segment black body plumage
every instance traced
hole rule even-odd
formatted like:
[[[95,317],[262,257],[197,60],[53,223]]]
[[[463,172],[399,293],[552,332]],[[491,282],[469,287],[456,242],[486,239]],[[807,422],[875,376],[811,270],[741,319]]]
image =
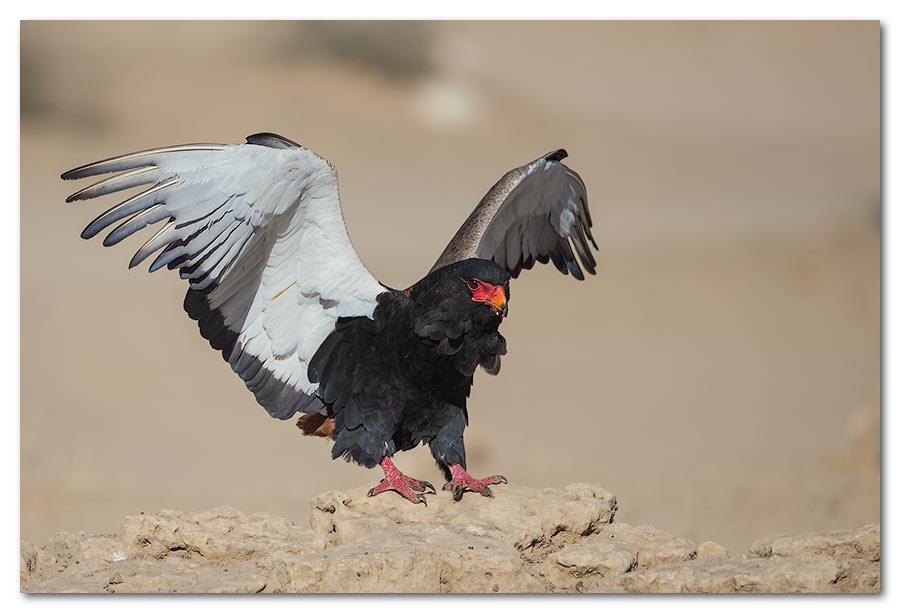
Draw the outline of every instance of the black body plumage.
[[[390,290],[380,295],[373,317],[339,318],[335,329],[320,346],[309,365],[310,380],[319,384],[317,394],[329,415],[334,417],[335,439],[332,456],[345,458],[371,468],[395,453],[426,443],[449,479],[448,465],[466,465],[463,432],[468,422],[466,403],[478,365],[493,375],[499,372],[500,357],[506,353],[506,343],[498,328],[503,316],[486,303],[473,301],[466,280],[474,278],[503,288],[508,299],[509,272],[489,260],[468,259],[432,272],[406,292]]]

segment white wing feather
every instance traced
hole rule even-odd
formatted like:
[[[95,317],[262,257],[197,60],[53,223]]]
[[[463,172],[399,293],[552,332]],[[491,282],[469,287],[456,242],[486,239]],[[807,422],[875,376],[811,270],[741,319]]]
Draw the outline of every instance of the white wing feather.
[[[285,420],[298,411],[318,411],[322,405],[314,395],[317,385],[308,381],[307,365],[340,316],[372,316],[378,295],[386,290],[363,266],[350,241],[341,213],[336,173],[330,163],[305,148],[274,134],[249,136],[245,145],[197,144],[148,150],[90,164],[63,174],[64,180],[122,171],[70,196],[68,201],[91,198],[142,185],[153,186],[105,212],[86,227],[81,236],[89,238],[122,220],[103,243],[110,246],[146,226],[164,220],[169,221],[135,254],[131,267],[162,249],[149,269],[177,268],[190,285],[184,308],[199,321],[201,332],[241,376],[260,403],[274,416]]]

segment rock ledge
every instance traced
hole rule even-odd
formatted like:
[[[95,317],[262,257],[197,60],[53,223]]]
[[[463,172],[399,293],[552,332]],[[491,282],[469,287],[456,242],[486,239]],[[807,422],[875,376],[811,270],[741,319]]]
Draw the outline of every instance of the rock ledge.
[[[827,533],[768,537],[755,541],[747,555],[732,555],[712,541],[698,544],[652,527],[615,523],[616,498],[599,485],[574,484],[561,489],[532,489],[511,485],[496,488],[493,500],[470,494],[457,504],[445,492],[429,498],[429,506],[412,505],[396,496],[366,497],[367,488],[322,493],[312,501],[311,529],[300,527],[285,519],[264,514],[245,514],[228,506],[192,513],[170,510],[125,517],[118,535],[98,536],[60,532],[41,548],[22,542],[20,579],[23,592],[642,592],[880,592],[880,527],[876,525]]]

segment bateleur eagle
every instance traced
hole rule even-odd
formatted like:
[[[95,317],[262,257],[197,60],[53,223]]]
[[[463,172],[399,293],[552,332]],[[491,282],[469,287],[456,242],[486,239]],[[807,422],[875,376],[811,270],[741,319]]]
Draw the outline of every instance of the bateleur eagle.
[[[426,443],[448,481],[444,488],[458,501],[467,490],[491,496],[490,485],[507,482],[501,475],[478,480],[467,473],[463,433],[468,421],[467,400],[477,367],[496,376],[507,345],[498,328],[507,313],[510,278],[540,262],[552,261],[561,272],[583,280],[583,270],[595,275],[594,243],[584,184],[578,174],[563,164],[565,150],[556,150],[505,174],[484,197],[457,232],[429,273],[404,291],[380,284],[359,260],[342,219],[336,170],[330,163],[303,146],[275,134],[263,133],[248,137],[245,144],[189,144],[142,151],[92,163],[62,174],[63,180],[117,173],[71,195],[66,202],[84,200],[140,186],[150,186],[96,217],[80,235],[87,240],[117,223],[102,243],[108,247],[154,223],[164,224],[131,258],[130,268],[157,253],[148,270],[177,269],[189,285],[183,308],[198,322],[201,334],[221,354],[271,416],[285,421],[298,413],[302,433],[333,439],[332,458],[342,457],[370,468],[380,465],[386,476],[369,494],[393,490],[412,502],[425,502],[424,492],[435,493],[432,484],[403,475],[390,460],[394,454]]]

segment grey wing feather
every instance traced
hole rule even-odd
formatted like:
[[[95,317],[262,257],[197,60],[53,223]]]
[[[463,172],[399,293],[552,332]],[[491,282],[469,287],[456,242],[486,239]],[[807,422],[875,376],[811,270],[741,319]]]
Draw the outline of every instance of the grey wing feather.
[[[434,266],[432,270],[472,257],[490,259],[506,268],[514,278],[524,269],[532,268],[535,262],[546,263],[550,260],[564,274],[571,274],[578,279],[584,279],[583,269],[592,274],[596,274],[596,261],[590,247],[598,248],[591,232],[592,222],[588,208],[586,188],[580,176],[560,161],[568,155],[563,148],[544,155],[531,163],[509,171],[490,189],[456,233]]]

